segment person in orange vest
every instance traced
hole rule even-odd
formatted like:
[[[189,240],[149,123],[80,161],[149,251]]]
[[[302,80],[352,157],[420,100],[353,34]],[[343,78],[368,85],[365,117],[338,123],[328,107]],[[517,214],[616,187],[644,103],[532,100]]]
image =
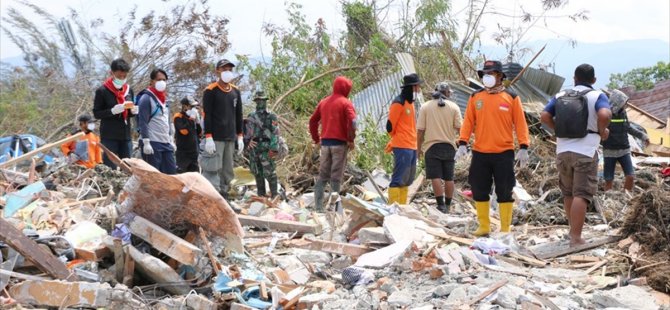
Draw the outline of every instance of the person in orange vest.
[[[86,134],[77,141],[74,141],[61,145],[61,149],[64,155],[68,156],[68,162],[83,166],[90,169],[94,168],[98,164],[103,163],[102,152],[100,145],[100,139],[93,131],[96,125],[95,120],[89,114],[84,114],[78,117],[79,127],[79,130],[73,133],[76,133],[80,130]]]
[[[467,154],[467,146],[473,133],[475,137],[472,148],[472,158],[469,170],[469,181],[475,202],[479,226],[473,235],[480,236],[490,234],[489,201],[491,189],[494,183],[500,214],[501,232],[509,232],[512,219],[514,201],[512,192],[516,182],[514,170],[515,161],[514,144],[514,132],[516,135],[520,149],[517,154],[517,159],[522,167],[527,165],[528,159],[529,135],[523,107],[517,94],[505,87],[502,82],[507,77],[503,71],[501,62],[489,60],[485,62],[483,70],[478,70],[478,75],[482,80],[484,88],[472,94],[468,102],[463,123],[460,130],[459,147],[455,157],[456,162]]]
[[[407,204],[408,187],[413,181],[416,173],[417,153],[417,140],[416,117],[414,103],[420,93],[420,84],[423,82],[416,73],[412,73],[403,77],[403,84],[401,87],[401,93],[393,101],[390,107],[388,120],[386,124],[386,129],[391,138],[386,147],[386,152],[392,152],[394,157],[394,167],[388,192],[388,204],[394,203]]]

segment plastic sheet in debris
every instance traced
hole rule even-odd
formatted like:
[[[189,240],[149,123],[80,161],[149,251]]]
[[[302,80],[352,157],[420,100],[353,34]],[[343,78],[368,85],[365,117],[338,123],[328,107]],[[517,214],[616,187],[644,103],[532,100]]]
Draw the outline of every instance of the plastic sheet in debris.
[[[506,244],[499,240],[494,239],[490,238],[477,238],[472,245],[473,247],[479,249],[482,253],[491,254],[505,254],[510,251],[510,247]]]
[[[38,194],[47,189],[42,181],[38,181],[27,186],[16,192],[6,194],[4,198],[6,202],[3,212],[5,218],[10,217],[16,213],[20,209],[30,204],[34,200]]]

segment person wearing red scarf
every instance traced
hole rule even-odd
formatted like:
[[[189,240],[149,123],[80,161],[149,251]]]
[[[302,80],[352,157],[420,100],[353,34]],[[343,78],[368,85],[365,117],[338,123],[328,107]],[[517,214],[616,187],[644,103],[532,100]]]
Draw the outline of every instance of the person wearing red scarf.
[[[139,147],[141,151],[143,160],[150,164],[163,173],[168,174],[176,174],[176,163],[174,155],[175,149],[173,139],[174,130],[170,123],[170,116],[169,107],[166,101],[166,91],[168,76],[164,70],[160,69],[154,69],[150,74],[151,83],[149,87],[139,93],[137,99],[139,107],[138,125],[140,130],[140,136]]]
[[[130,87],[126,82],[130,66],[124,59],[119,58],[112,61],[110,66],[111,72],[111,76],[96,90],[94,99],[93,114],[96,119],[100,119],[100,143],[120,158],[129,158],[132,151],[131,128],[131,118],[138,114],[139,110],[134,101],[134,93]],[[117,168],[105,154],[103,157],[103,163],[113,169]]]

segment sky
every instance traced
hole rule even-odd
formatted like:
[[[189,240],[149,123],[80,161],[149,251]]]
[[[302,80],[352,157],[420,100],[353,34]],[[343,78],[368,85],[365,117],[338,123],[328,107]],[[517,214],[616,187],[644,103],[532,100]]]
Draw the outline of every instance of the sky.
[[[572,39],[582,43],[596,43],[640,39],[655,39],[670,43],[670,0],[598,0],[580,1],[572,0],[563,8],[550,12],[545,20],[534,25],[525,36],[523,42],[550,40],[563,40]],[[232,45],[229,55],[244,54],[253,56],[268,55],[270,51],[270,39],[263,36],[261,30],[263,23],[273,23],[286,26],[285,0],[247,0],[241,1],[219,0],[209,0],[212,12],[229,18],[229,39]],[[111,32],[119,27],[112,22],[133,6],[137,4],[139,14],[152,10],[161,11],[169,7],[163,1],[157,0],[132,1],[128,0],[78,0],[32,1],[41,5],[48,11],[57,16],[67,16],[68,7],[75,9],[83,15],[91,18],[100,17],[105,19],[105,30]],[[341,15],[341,0],[294,0],[302,5],[309,24],[314,25],[319,18],[323,18],[332,35],[341,32],[345,27],[344,21]],[[531,12],[539,12],[541,0],[492,0],[492,8],[504,15],[521,15],[521,8]],[[491,35],[497,28],[498,23],[509,26],[519,22],[499,15],[487,15],[482,22],[483,32],[482,45],[495,45]],[[0,35],[0,59],[20,56],[20,51],[7,37],[4,31]],[[467,0],[451,0],[452,10],[455,20],[464,23]],[[586,9],[589,20],[575,23],[568,19],[554,16],[563,16]],[[8,7],[22,7],[17,0],[1,0],[0,5],[0,14],[5,18]],[[396,1],[396,5],[390,8],[388,17],[389,21],[397,18],[401,1]],[[665,61],[670,61],[670,47],[668,57]]]

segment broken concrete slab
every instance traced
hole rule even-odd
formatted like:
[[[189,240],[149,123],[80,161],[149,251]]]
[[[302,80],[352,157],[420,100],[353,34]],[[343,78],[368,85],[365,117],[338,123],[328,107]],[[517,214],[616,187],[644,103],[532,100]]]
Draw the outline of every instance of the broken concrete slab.
[[[128,226],[132,234],[133,234],[152,245],[156,249],[185,265],[195,265],[196,261],[201,254],[202,256],[202,251],[194,245],[175,235],[155,224],[140,216],[135,216],[129,221]]]
[[[386,247],[364,254],[356,261],[355,266],[362,267],[381,268],[391,264],[401,257],[408,251],[413,243],[413,241],[405,239]]]
[[[303,223],[299,222],[291,221],[268,219],[259,217],[244,215],[238,215],[239,222],[243,226],[248,226],[267,229],[273,231],[292,232],[296,232],[300,235],[308,233],[318,235],[322,233],[322,226],[320,225]]]
[[[373,250],[368,247],[354,244],[342,243],[313,239],[305,238],[307,239],[295,240],[286,243],[290,245],[290,246],[297,247],[302,249],[306,249],[342,255],[356,257],[369,252]]]
[[[625,308],[645,310],[648,309],[658,309],[659,307],[655,302],[655,298],[648,291],[641,287],[628,285],[630,286],[624,286],[609,290],[596,291],[593,295],[593,302],[602,307],[609,308]]]
[[[358,237],[361,244],[388,244],[392,243],[386,235],[383,227],[363,227],[358,232]]]
[[[68,282],[56,280],[45,280],[41,281],[27,280],[12,286],[9,290],[11,296],[21,303],[43,306],[66,308],[70,306],[96,307],[108,307],[111,302],[113,288],[108,283],[76,282]]]
[[[402,215],[394,214],[384,218],[383,227],[387,236],[391,241],[396,242],[406,239],[424,244],[425,243],[434,241],[434,236],[424,233],[428,228],[427,224],[421,221],[411,219]]]
[[[314,294],[311,294],[300,297],[298,302],[297,309],[311,309],[316,306],[320,306],[324,304],[323,303],[337,300],[340,298],[336,295],[324,293],[318,293]]]
[[[167,264],[161,260],[151,255],[143,253],[131,246],[128,247],[130,255],[135,262],[135,269],[157,283],[166,285],[161,287],[161,288],[173,294],[184,295],[188,293],[190,289],[183,279]]]
[[[131,211],[139,215],[169,231],[173,231],[177,229],[186,229],[193,226],[202,227],[208,232],[223,238],[226,242],[228,248],[237,253],[243,253],[242,239],[244,232],[236,214],[228,203],[200,173],[187,173],[176,175],[164,175],[141,159],[123,159],[132,170],[132,175],[124,186],[125,198],[119,207],[119,213],[123,215]]]
[[[398,291],[394,292],[389,296],[387,300],[390,306],[397,307],[406,307],[412,304],[413,300],[412,296],[408,292],[402,291]]]

